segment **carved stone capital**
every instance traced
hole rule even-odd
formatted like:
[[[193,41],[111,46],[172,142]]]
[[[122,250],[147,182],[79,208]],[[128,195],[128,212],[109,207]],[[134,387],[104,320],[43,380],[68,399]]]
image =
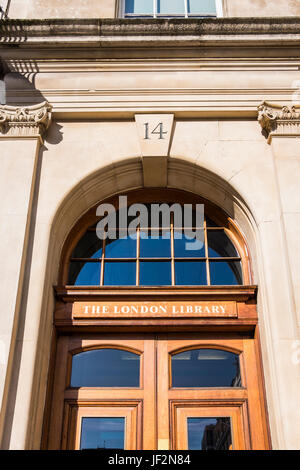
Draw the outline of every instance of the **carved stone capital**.
[[[46,101],[44,102],[33,106],[23,107],[17,107],[5,105],[0,107],[0,133],[9,137],[42,137],[45,132],[51,124],[51,116],[52,106]]]
[[[270,144],[273,136],[278,136],[282,137],[287,136],[300,136],[300,109],[298,109],[294,106],[282,106],[266,102],[262,102],[258,107],[258,120]]]

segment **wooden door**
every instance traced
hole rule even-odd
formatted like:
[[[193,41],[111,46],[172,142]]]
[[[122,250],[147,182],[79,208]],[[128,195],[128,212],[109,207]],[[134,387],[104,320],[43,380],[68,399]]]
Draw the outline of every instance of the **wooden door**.
[[[157,427],[158,431],[158,445],[160,449],[186,450],[194,447],[188,445],[189,421],[198,421],[198,427],[201,428],[201,420],[207,423],[207,429],[216,427],[216,434],[221,427],[221,422],[226,423],[230,430],[228,449],[268,449],[268,440],[264,410],[263,396],[258,371],[259,362],[256,353],[255,343],[253,339],[213,339],[209,337],[205,338],[194,335],[160,335],[157,342],[157,358],[158,362],[157,385],[157,400],[159,411]],[[205,367],[189,367],[188,355],[196,354],[205,363]],[[175,358],[181,358],[182,365],[181,370],[176,365]],[[216,365],[210,365],[214,372],[207,367],[215,361]],[[179,370],[177,380],[174,368]],[[238,373],[235,372],[238,364]],[[205,370],[201,379],[202,370]]]
[[[82,449],[88,444],[100,448],[114,448],[154,450],[214,449],[233,450],[268,448],[268,442],[262,392],[259,380],[259,361],[256,355],[255,340],[247,338],[229,339],[223,336],[219,338],[187,333],[188,334],[144,335],[66,336],[60,338],[58,344],[48,448],[53,449]],[[98,364],[114,353],[122,365],[115,381],[109,367],[105,369],[108,377],[105,383],[94,382],[93,364]],[[133,383],[129,383],[126,377],[131,375],[133,368],[127,364],[134,359],[140,377]],[[100,359],[93,358],[99,351],[103,354]],[[86,352],[92,365],[84,359]],[[95,433],[102,438],[95,441]]]
[[[123,442],[125,450],[144,449],[154,449],[156,445],[155,438],[156,425],[153,412],[155,408],[155,342],[153,337],[149,336],[144,338],[133,336],[106,335],[102,337],[63,336],[59,339],[58,343],[53,392],[53,402],[51,414],[48,449],[82,449],[83,430],[93,427],[89,422],[100,427],[108,417],[115,426],[119,426],[118,436],[123,433]],[[138,368],[139,374],[138,383],[122,383],[127,374],[125,369],[123,378],[119,383],[117,377],[113,384],[105,383],[88,383],[94,373],[88,374],[78,379],[83,382],[72,383],[72,375],[76,366],[73,359],[79,357],[86,353],[91,354],[100,351],[107,351],[118,352],[130,361],[134,356],[138,357],[139,364]],[[86,360],[82,362],[83,369],[90,366]],[[102,440],[98,447],[106,445]],[[118,371],[122,375],[122,368]],[[121,368],[126,366],[125,361]],[[110,371],[106,369],[108,376]],[[120,437],[118,443],[120,446]]]

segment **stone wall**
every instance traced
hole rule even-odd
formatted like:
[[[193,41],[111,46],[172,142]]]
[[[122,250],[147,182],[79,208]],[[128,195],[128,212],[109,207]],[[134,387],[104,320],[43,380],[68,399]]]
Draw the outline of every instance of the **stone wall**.
[[[72,0],[11,0],[9,11],[9,18],[27,19],[34,18],[112,18],[118,15],[119,5],[117,0],[76,0],[76,3]],[[295,16],[300,15],[300,5],[298,0],[223,0],[223,12],[224,16],[248,17],[269,16]],[[0,7],[5,8],[8,0],[0,0]]]

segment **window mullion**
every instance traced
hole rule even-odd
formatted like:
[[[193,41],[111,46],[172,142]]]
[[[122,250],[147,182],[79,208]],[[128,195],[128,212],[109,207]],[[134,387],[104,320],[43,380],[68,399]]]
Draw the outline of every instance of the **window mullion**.
[[[211,285],[210,274],[210,270],[208,254],[208,242],[207,231],[206,218],[204,221],[204,237],[205,249],[206,265],[207,283],[208,287],[209,286]]]
[[[156,18],[157,16],[157,0],[153,0],[153,17]]]
[[[140,224],[137,229],[137,233],[136,238],[137,238],[136,255],[136,286],[139,286],[140,270]]]
[[[104,263],[105,253],[106,241],[104,238],[102,241],[102,248],[101,265],[100,282],[100,286],[103,286],[104,284]]]
[[[185,14],[185,18],[188,18],[188,8],[187,1],[189,0],[184,0]]]
[[[171,246],[171,278],[172,286],[176,285],[175,284],[175,258],[174,239],[174,214],[172,211],[171,216],[171,224],[170,228]]]

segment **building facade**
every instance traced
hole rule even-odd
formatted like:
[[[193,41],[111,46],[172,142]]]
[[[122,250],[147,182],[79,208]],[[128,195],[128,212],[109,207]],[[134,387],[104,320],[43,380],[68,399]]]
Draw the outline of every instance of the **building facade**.
[[[159,449],[300,449],[300,258],[298,231],[300,220],[300,2],[296,0],[139,0],[46,0],[0,0],[2,18],[0,24],[0,189],[1,279],[0,368],[0,439],[2,449],[69,449],[92,448]],[[123,196],[129,208],[135,203],[147,208],[155,206],[204,207],[199,248],[188,250],[195,219],[186,233],[171,209],[168,223],[158,229],[155,238],[148,237],[152,219],[130,226],[134,211],[111,239],[99,240],[98,222],[114,206],[120,223]],[[143,210],[135,205],[135,215]]]

